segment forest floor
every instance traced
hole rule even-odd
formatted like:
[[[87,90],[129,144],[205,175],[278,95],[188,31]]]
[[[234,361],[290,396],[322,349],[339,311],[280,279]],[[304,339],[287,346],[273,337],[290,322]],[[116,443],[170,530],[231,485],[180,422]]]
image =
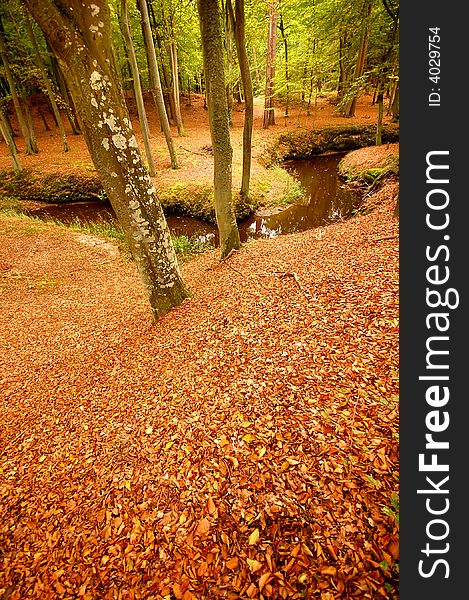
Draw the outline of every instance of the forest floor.
[[[40,598],[194,600],[253,598],[390,599],[398,598],[398,372],[399,224],[394,212],[399,182],[390,180],[366,201],[370,210],[345,221],[299,233],[247,243],[223,262],[214,249],[181,265],[182,274],[193,296],[154,324],[136,269],[110,242],[53,224],[0,213],[0,448],[0,599]],[[56,130],[37,140],[45,150],[35,157],[19,156],[24,166],[41,161],[42,169],[88,168],[89,159],[81,137],[70,138],[71,151],[63,155]],[[210,143],[205,110],[194,111],[180,144],[192,151]],[[181,170],[162,169],[161,176],[183,177],[200,155],[181,151]],[[257,121],[254,139],[256,147],[284,130],[279,116],[276,127],[264,132]],[[333,124],[334,106],[315,112],[315,128]],[[356,121],[374,123],[376,108],[362,101]],[[369,165],[384,148],[354,151],[355,160]],[[241,126],[235,124],[232,137],[236,156],[241,138]],[[299,113],[288,127],[306,126]],[[10,168],[3,144],[0,168]]]

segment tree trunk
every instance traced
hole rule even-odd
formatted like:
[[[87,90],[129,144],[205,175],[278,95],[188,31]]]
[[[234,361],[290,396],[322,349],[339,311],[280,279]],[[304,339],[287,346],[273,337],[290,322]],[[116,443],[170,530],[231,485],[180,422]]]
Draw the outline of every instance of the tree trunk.
[[[30,137],[31,146],[33,149],[34,153],[38,153],[38,148],[36,135],[33,121],[27,98],[24,95],[21,100],[25,115]]]
[[[269,18],[268,41],[266,68],[266,77],[265,100],[264,109],[263,128],[267,128],[271,125],[275,125],[274,102],[273,96],[274,92],[275,66],[276,46],[277,12],[277,0],[269,0]]]
[[[148,10],[146,0],[138,0],[138,4],[142,17],[142,22],[149,65],[150,80],[154,99],[157,106],[162,128],[166,141],[170,157],[172,169],[177,169],[178,165],[177,157],[173,141],[167,114],[165,107],[156,55],[150,24]]]
[[[122,32],[129,56],[129,62],[131,70],[134,90],[137,107],[147,161],[150,175],[153,177],[156,176],[156,169],[151,148],[149,127],[145,109],[138,66],[134,47],[129,25],[128,18],[127,0],[121,0],[121,4],[120,23]]]
[[[43,60],[37,44],[28,14],[25,11],[25,19],[26,29],[34,50],[36,62],[42,77],[43,82],[46,88],[47,95],[51,104],[55,119],[59,128],[62,139],[63,151],[68,152],[69,150],[66,133],[60,113],[55,99],[54,94],[49,78],[46,67]]]
[[[174,17],[172,11],[172,7],[170,7],[170,14],[168,20],[163,14],[163,17],[169,41],[169,53],[172,78],[172,94],[174,109],[174,115],[179,136],[184,136],[185,134],[182,120],[180,104],[179,75],[177,48],[176,39],[174,29]]]
[[[27,6],[49,42],[60,64],[83,125],[84,136],[96,169],[118,219],[125,232],[143,282],[154,317],[158,318],[172,307],[182,302],[188,295],[180,274],[168,227],[152,181],[139,153],[115,64],[111,34],[109,8],[107,0],[96,0],[84,10],[80,0],[68,0],[70,11],[66,16],[59,11],[52,0],[23,0]]]
[[[22,169],[21,165],[18,158],[15,144],[10,132],[9,124],[3,112],[0,107],[0,130],[7,146],[12,163],[14,172],[19,173]]]
[[[163,95],[167,109],[168,118],[171,123],[175,120],[175,111],[174,100],[173,96],[171,92],[171,79],[168,73],[168,70],[165,63],[165,52],[161,41],[161,37],[156,29],[155,34],[159,54],[164,85]]]
[[[279,27],[282,37],[284,45],[285,59],[285,76],[286,84],[285,107],[285,111],[284,115],[286,119],[289,114],[289,74],[288,51],[288,44],[287,39],[285,33],[285,29],[283,20],[283,16],[281,13]]]
[[[368,45],[371,23],[371,18],[372,0],[367,0],[364,9],[364,15],[358,55],[353,78],[352,85],[356,88],[351,91],[352,95],[351,99],[347,103],[343,112],[345,117],[353,117],[355,114],[356,105],[359,94],[359,80],[365,72],[366,61],[368,49]]]
[[[79,135],[82,133],[79,125],[75,107],[73,102],[69,94],[68,89],[59,65],[55,57],[48,46],[49,53],[55,78],[58,84],[62,96],[67,107],[66,109],[67,115],[72,131],[74,135]]]
[[[238,60],[245,98],[245,109],[243,135],[243,161],[242,180],[240,194],[245,199],[249,197],[250,176],[252,157],[252,141],[253,119],[253,89],[246,47],[245,38],[245,23],[244,0],[235,0],[235,15],[233,11],[231,0],[227,0],[227,4],[234,31]]]
[[[384,96],[382,83],[380,81],[379,87],[377,93],[378,115],[376,134],[376,138],[375,143],[377,146],[382,145],[382,136],[383,120],[383,116]]]
[[[5,46],[3,36],[3,29],[0,22],[0,56],[3,62],[5,74],[9,87],[16,113],[19,125],[25,142],[26,150],[26,154],[29,155],[37,153],[37,149],[35,150],[32,143],[30,132],[22,112],[19,98],[16,90],[16,86],[10,69]]]
[[[222,259],[233,249],[239,248],[241,244],[232,201],[232,148],[230,138],[227,106],[226,102],[222,36],[218,0],[198,0],[198,8],[201,33],[208,112],[214,159],[214,193],[216,217],[220,240],[220,250]]]
[[[399,120],[399,82],[398,84],[397,82],[391,107],[392,121],[393,122],[398,122]]]
[[[232,81],[233,59],[233,52],[232,48],[233,42],[233,36],[232,23],[229,14],[228,0],[223,8],[224,10],[224,17],[225,47],[227,60],[226,87],[226,97],[228,112],[229,127],[232,127],[233,123],[233,85]],[[223,5],[223,0],[222,1],[222,7]]]

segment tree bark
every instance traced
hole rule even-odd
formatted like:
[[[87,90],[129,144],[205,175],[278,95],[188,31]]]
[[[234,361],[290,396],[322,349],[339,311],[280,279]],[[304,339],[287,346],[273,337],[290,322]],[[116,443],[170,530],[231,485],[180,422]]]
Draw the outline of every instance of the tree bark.
[[[222,36],[218,0],[198,0],[198,8],[202,41],[205,79],[209,120],[214,160],[214,194],[216,218],[219,232],[221,258],[227,256],[231,250],[238,249],[241,245],[232,199],[232,148],[230,138],[227,106],[226,102]]]
[[[172,169],[178,169],[178,162],[167,114],[165,106],[155,49],[151,30],[147,5],[145,0],[137,0],[142,17],[142,22],[149,65],[150,80],[154,99],[158,109],[161,125],[166,141],[170,157]]]
[[[155,320],[172,307],[180,303],[189,295],[182,280],[167,224],[153,184],[138,149],[115,64],[110,25],[109,7],[106,0],[96,0],[84,10],[80,0],[68,0],[67,5],[59,11],[54,0],[23,0],[43,32],[60,64],[83,125],[83,132],[89,151],[106,193],[125,233],[141,277]]]
[[[10,132],[9,125],[7,120],[1,108],[0,109],[0,130],[7,146],[12,163],[13,169],[15,173],[19,173],[22,169],[21,165],[18,158],[15,144]]]
[[[180,103],[179,76],[178,56],[176,39],[174,29],[174,17],[172,11],[172,7],[170,7],[171,12],[168,19],[164,14],[163,16],[165,23],[166,31],[169,41],[169,52],[172,80],[172,93],[174,109],[174,115],[179,136],[183,136],[185,135],[181,112]]]
[[[38,147],[34,124],[29,106],[28,100],[26,96],[22,96],[21,101],[25,115],[29,133],[31,146],[35,154],[38,152]]]
[[[154,177],[156,174],[156,169],[151,148],[149,127],[145,109],[139,71],[133,42],[128,21],[128,15],[127,0],[121,0],[121,4],[120,23],[122,32],[127,48],[132,77],[135,96],[144,145],[150,176]]]
[[[358,89],[352,90],[352,97],[347,103],[343,113],[345,117],[353,117],[355,114],[356,105],[359,93],[358,87],[358,82],[360,78],[364,74],[365,70],[368,48],[368,44],[371,22],[371,18],[372,0],[366,0],[364,8],[363,23],[357,59],[352,84]]]
[[[244,0],[235,0],[235,15],[233,11],[231,0],[227,0],[227,4],[234,31],[240,73],[244,91],[245,105],[243,136],[243,161],[242,180],[240,192],[241,196],[245,199],[249,197],[250,176],[252,157],[252,146],[253,112],[254,107],[253,96],[253,89],[245,41],[245,23]]]
[[[54,116],[58,126],[62,139],[63,152],[68,152],[69,150],[67,138],[62,119],[55,99],[54,94],[45,65],[38,47],[28,14],[24,12],[26,29],[34,50],[36,62],[40,70],[43,82],[46,88],[47,95],[51,104]]]
[[[265,100],[264,109],[263,128],[266,129],[271,125],[275,125],[274,100],[273,96],[274,92],[275,66],[276,46],[277,12],[277,0],[269,0],[269,18],[268,41],[266,68],[266,77]]]
[[[2,28],[0,22],[0,57],[3,62],[6,78],[8,82],[19,125],[25,142],[26,150],[26,154],[29,155],[37,153],[37,149],[35,150],[32,143],[29,129],[22,112],[19,98],[17,93],[14,79],[10,69],[4,41]]]
[[[69,94],[65,80],[55,57],[48,46],[48,53],[51,60],[53,73],[59,87],[60,92],[67,107],[66,109],[67,115],[72,131],[74,135],[79,135],[82,133],[79,125],[75,107],[73,102]]]

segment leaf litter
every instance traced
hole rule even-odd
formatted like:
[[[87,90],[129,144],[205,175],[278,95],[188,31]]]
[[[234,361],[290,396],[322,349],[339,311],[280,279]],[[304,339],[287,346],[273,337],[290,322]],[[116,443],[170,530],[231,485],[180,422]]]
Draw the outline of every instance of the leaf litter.
[[[44,598],[190,600],[252,598],[397,598],[398,585],[398,516],[394,510],[398,485],[398,223],[393,213],[398,184],[389,184],[373,198],[373,212],[322,228],[248,244],[222,262],[215,251],[198,256],[181,268],[193,296],[154,325],[134,266],[94,245],[86,246],[65,229],[43,224],[33,239],[18,234],[23,222],[12,217],[0,217],[0,242],[2,250],[0,369],[0,448],[0,593],[5,599]],[[27,283],[45,275],[60,283],[44,292]]]

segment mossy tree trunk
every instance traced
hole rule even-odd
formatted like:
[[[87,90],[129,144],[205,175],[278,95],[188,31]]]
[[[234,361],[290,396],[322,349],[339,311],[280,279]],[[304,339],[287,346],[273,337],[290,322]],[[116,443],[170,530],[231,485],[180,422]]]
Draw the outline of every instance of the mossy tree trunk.
[[[225,257],[231,250],[239,248],[241,244],[232,199],[232,149],[230,137],[224,70],[223,47],[218,0],[198,0],[198,8],[202,41],[204,67],[208,112],[214,159],[214,192],[216,219],[219,232],[221,258]]]
[[[67,7],[59,11],[54,0],[23,0],[43,32],[60,64],[83,125],[83,132],[89,151],[106,193],[124,231],[141,276],[154,317],[158,318],[174,306],[180,304],[189,294],[182,280],[167,224],[153,184],[139,152],[116,69],[111,33],[109,7],[106,0],[94,0],[92,4],[83,9],[81,0],[68,0]]]

